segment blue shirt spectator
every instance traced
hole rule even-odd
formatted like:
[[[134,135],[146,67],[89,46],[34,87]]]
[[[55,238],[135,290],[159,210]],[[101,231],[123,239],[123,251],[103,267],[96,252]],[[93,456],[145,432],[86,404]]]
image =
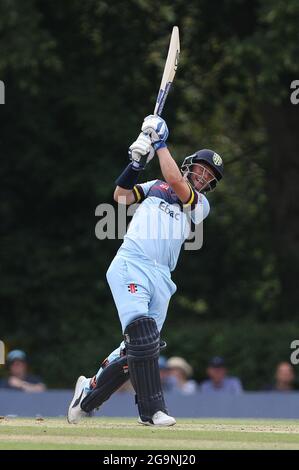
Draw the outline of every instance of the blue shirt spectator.
[[[8,377],[0,381],[0,388],[29,392],[41,392],[45,390],[45,386],[40,378],[33,375],[29,374],[28,369],[28,362],[27,357],[25,352],[21,350],[13,350],[7,355]]]
[[[203,392],[223,392],[227,393],[238,394],[242,392],[243,388],[240,380],[235,377],[231,377],[227,376],[227,370],[224,359],[222,357],[216,356],[211,359],[208,365],[207,372],[209,379],[202,382],[199,386],[199,390]]]

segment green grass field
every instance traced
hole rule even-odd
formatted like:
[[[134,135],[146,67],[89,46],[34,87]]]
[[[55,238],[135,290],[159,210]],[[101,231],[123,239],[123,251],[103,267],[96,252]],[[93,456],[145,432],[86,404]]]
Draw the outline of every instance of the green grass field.
[[[169,428],[156,428],[139,426],[134,419],[116,418],[96,418],[85,420],[77,425],[70,425],[63,419],[42,419],[0,418],[0,449],[91,449],[122,450],[139,449],[150,450],[155,449],[162,450],[213,449],[299,449],[299,421],[247,420],[179,419],[176,426]]]

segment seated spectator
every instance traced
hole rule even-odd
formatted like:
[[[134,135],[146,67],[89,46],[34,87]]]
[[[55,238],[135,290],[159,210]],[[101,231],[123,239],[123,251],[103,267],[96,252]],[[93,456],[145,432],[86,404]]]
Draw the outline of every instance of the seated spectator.
[[[183,358],[179,357],[172,357],[167,361],[166,365],[169,371],[168,377],[174,381],[174,386],[170,389],[173,391],[178,391],[184,394],[189,395],[195,393],[197,388],[197,385],[195,381],[189,379],[193,373],[192,367]]]
[[[12,350],[7,356],[8,378],[0,380],[0,388],[4,388],[12,390],[24,391],[29,392],[43,392],[46,388],[40,378],[39,378],[28,373],[28,361],[25,352],[20,350]]]
[[[280,362],[277,366],[275,374],[275,383],[266,388],[266,390],[273,391],[286,392],[295,390],[295,375],[293,366],[287,362]]]
[[[160,355],[159,360],[159,367],[162,389],[163,387],[163,391],[169,391],[173,390],[176,385],[176,381],[174,377],[170,376],[170,371],[167,365],[167,359],[164,355]],[[132,384],[130,380],[129,380],[123,384],[117,391],[118,392],[126,392],[135,393]]]
[[[199,387],[201,392],[217,392],[221,391],[224,392],[237,394],[242,392],[242,385],[239,379],[235,377],[231,377],[227,376],[227,370],[224,359],[222,357],[216,356],[210,360],[207,370],[207,374],[209,379],[202,382]]]
[[[176,386],[176,378],[172,376],[171,377],[170,370],[167,365],[167,359],[165,356],[161,355],[159,358],[159,366],[161,383],[163,391],[164,391],[168,392],[173,390]]]

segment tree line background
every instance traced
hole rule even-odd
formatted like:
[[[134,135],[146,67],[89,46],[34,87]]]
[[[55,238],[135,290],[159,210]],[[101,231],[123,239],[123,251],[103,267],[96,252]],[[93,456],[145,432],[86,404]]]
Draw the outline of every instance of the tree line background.
[[[225,178],[215,193],[210,195],[211,213],[204,226],[204,245],[200,251],[183,251],[173,278],[179,288],[171,302],[163,336],[168,344],[167,355],[182,355],[194,366],[196,380],[204,379],[206,363],[211,355],[220,354],[226,357],[231,373],[239,375],[247,389],[261,388],[270,381],[277,361],[290,359],[290,342],[298,337],[299,221],[298,150],[299,146],[298,119],[299,107],[290,103],[290,82],[299,78],[298,61],[299,3],[295,0],[224,0],[218,3],[207,0],[174,1],[140,0],[115,1],[95,0],[54,2],[49,0],[3,0],[0,4],[0,79],[4,81],[6,104],[1,107],[1,271],[0,296],[1,302],[0,337],[9,348],[22,348],[28,352],[35,369],[51,387],[71,387],[78,374],[92,375],[102,360],[121,340],[120,324],[105,276],[106,271],[121,241],[99,240],[95,237],[95,209],[98,204],[112,201],[114,181],[127,163],[127,148],[138,134],[143,117],[152,112],[165,60],[171,28],[175,23],[180,27],[181,57],[174,86],[165,106],[165,117],[170,129],[169,146],[178,163],[199,148],[213,148],[224,158]],[[159,177],[159,164],[155,160],[142,176],[146,180]]]

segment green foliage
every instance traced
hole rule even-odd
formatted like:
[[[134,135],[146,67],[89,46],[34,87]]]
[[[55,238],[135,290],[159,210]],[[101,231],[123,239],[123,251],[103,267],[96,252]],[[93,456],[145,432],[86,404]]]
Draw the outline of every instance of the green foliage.
[[[182,52],[175,85],[165,107],[165,116],[170,128],[170,148],[178,162],[197,148],[214,148],[225,160],[225,178],[216,193],[210,195],[211,214],[204,226],[204,245],[200,252],[183,252],[174,277],[179,289],[172,302],[168,327],[170,350],[188,356],[200,377],[207,357],[217,352],[227,355],[234,370],[243,377],[247,387],[261,386],[262,379],[282,356],[292,333],[292,323],[285,323],[285,337],[279,339],[277,323],[295,321],[298,308],[293,287],[298,271],[298,224],[286,225],[282,215],[296,221],[297,184],[289,196],[288,179],[281,185],[279,166],[284,141],[288,142],[288,152],[283,153],[286,165],[298,155],[296,116],[287,107],[290,80],[298,78],[298,2],[233,0],[218,2],[217,9],[207,0],[182,2],[135,0],[124,2],[97,0],[61,2],[30,0],[22,2],[4,0],[0,5],[0,79],[6,83],[6,105],[1,107],[2,186],[3,196],[0,201],[2,228],[2,281],[0,286],[1,314],[0,336],[9,347],[21,347],[27,350],[37,371],[53,386],[70,386],[81,371],[92,375],[98,364],[121,339],[120,325],[104,275],[121,241],[97,240],[94,235],[96,206],[102,202],[112,202],[113,182],[126,163],[127,147],[136,136],[143,117],[152,111],[163,67],[172,24],[180,25]],[[158,163],[153,162],[143,179],[151,179],[159,175]],[[291,242],[279,243],[282,222]],[[274,355],[264,345],[272,336],[277,345]],[[251,351],[242,347],[249,332],[258,340],[250,340]],[[274,115],[287,124],[273,126]]]

